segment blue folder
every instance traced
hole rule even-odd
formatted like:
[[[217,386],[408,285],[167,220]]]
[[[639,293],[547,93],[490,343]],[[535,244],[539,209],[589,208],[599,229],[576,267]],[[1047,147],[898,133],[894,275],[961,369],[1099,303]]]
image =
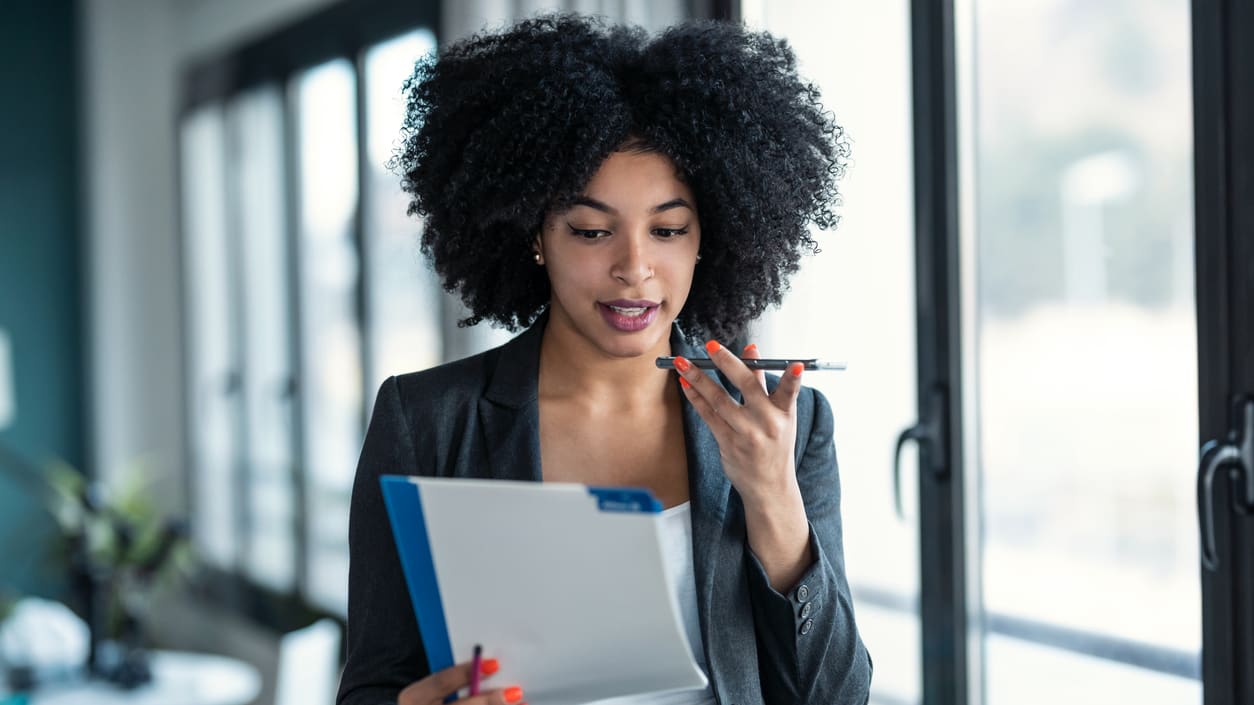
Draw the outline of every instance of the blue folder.
[[[668,585],[659,522],[662,506],[647,490],[533,482],[384,476],[380,482],[431,673],[470,659],[472,644],[483,643],[486,656],[500,656],[501,671],[493,682],[523,685],[531,702],[584,703],[603,698],[704,687],[709,682],[693,660],[672,585]],[[599,635],[606,653],[653,651],[637,657],[614,656],[622,671],[593,684],[588,677],[601,663],[585,644],[592,637],[583,619],[569,618],[554,592],[574,590],[581,581],[611,604],[621,604],[633,614],[600,614],[624,643]],[[493,562],[512,564],[513,581],[491,585]],[[559,597],[574,609],[586,595],[574,594]],[[568,673],[555,660],[571,664]]]

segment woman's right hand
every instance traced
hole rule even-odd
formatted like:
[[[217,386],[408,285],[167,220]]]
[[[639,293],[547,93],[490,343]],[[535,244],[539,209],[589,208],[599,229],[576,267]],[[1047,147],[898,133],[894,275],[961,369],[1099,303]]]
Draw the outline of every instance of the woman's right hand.
[[[471,662],[465,662],[432,674],[411,684],[400,692],[397,705],[442,705],[445,698],[461,689],[469,686],[472,666]],[[481,691],[478,695],[457,700],[457,705],[528,705],[522,702],[522,688],[515,686],[505,688]],[[485,659],[481,664],[481,675],[488,678],[499,669],[496,659]]]

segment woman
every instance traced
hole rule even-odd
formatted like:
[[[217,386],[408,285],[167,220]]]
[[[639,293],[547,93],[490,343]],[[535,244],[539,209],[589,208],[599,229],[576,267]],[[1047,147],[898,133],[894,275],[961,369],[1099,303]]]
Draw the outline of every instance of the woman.
[[[662,502],[675,546],[673,573],[696,659],[710,677],[710,688],[631,703],[865,703],[872,663],[858,635],[844,569],[831,409],[820,393],[801,386],[799,368],[777,377],[752,372],[717,340],[733,340],[767,305],[778,303],[803,250],[813,248],[808,225],[829,226],[846,144],[810,86],[799,79],[787,44],[728,24],[688,23],[651,38],[642,31],[571,16],[551,16],[465,40],[419,66],[409,82],[405,138],[393,162],[412,198],[409,213],[425,216],[422,246],[450,291],[456,291],[472,312],[465,325],[485,321],[527,331],[502,347],[433,369],[388,379],[380,389],[356,476],[351,508],[348,655],[338,702],[434,705],[469,682],[468,663],[429,675],[380,493],[379,474],[402,473],[649,487]],[[526,684],[499,684],[467,705],[519,704]],[[703,373],[685,362],[705,340],[719,373]],[[676,373],[656,369],[656,356],[677,354]]]

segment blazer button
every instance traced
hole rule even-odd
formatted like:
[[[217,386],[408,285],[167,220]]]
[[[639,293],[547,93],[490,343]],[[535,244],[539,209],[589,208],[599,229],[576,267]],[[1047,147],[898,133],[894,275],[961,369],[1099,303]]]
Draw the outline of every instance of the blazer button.
[[[796,593],[797,598],[799,602],[804,602],[809,599],[810,592],[809,588],[804,583],[797,588]]]
[[[800,629],[800,634],[804,635],[808,634],[811,630],[813,625],[813,620],[811,619],[803,623]]]
[[[800,612],[801,619],[806,619],[810,617],[814,603],[810,602],[805,603]]]

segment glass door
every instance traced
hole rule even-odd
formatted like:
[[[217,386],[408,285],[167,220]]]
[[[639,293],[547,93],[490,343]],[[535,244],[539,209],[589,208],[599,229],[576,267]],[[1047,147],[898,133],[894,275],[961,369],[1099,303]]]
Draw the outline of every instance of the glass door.
[[[971,166],[959,186],[973,198],[961,243],[972,305],[963,322],[962,354],[967,362],[965,475],[972,488],[966,524],[976,583],[970,608],[983,702],[989,705],[1100,701],[1174,705],[1201,702],[1201,603],[1193,481],[1198,432],[1198,356],[1194,292],[1193,151],[1189,0],[1103,3],[1027,0],[970,0],[956,14],[961,91],[961,150]]]
[[[817,237],[825,252],[805,265],[782,309],[764,318],[756,337],[766,345],[804,348],[850,360],[847,376],[814,381],[834,402],[843,481],[850,575],[861,627],[877,666],[871,702],[939,705],[1104,702],[1237,704],[1254,700],[1254,366],[1254,133],[1239,127],[1254,123],[1254,6],[1233,0],[1079,3],[1062,0],[913,0],[908,8],[742,2],[743,20],[788,39],[852,140],[843,227]],[[892,505],[890,421],[919,446],[918,463],[902,472],[909,524],[892,526],[879,505]],[[903,53],[910,62],[899,83],[894,79]],[[895,115],[911,119],[899,133]]]

